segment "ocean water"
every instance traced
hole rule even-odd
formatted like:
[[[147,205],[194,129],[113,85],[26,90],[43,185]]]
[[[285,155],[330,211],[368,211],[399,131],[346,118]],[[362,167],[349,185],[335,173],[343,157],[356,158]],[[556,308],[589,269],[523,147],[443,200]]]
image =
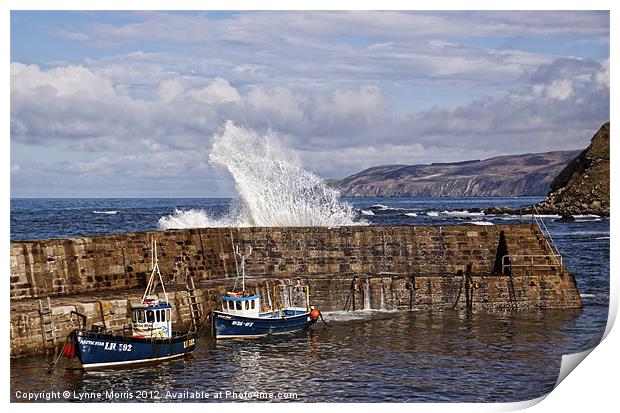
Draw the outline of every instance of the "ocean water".
[[[181,227],[220,226],[233,223],[239,212],[239,203],[232,199],[220,198],[87,198],[80,199],[70,198],[11,199],[11,218],[10,235],[11,241],[22,240],[88,236]],[[486,222],[496,223],[519,222],[529,217],[509,216],[482,216],[478,214],[459,211],[492,206],[507,206],[514,209],[540,201],[539,197],[517,197],[507,198],[344,198],[344,203],[351,205],[354,214],[352,222],[347,217],[344,223],[362,223],[372,225],[441,225],[471,222],[480,224]],[[264,225],[272,225],[279,220],[281,209],[274,208],[271,212],[272,218]],[[606,221],[595,217],[584,217],[579,220],[589,224]]]
[[[338,402],[433,402],[520,401],[539,397],[551,391],[556,381],[562,355],[591,349],[600,341],[606,325],[609,295],[609,219],[585,215],[570,223],[555,222],[557,217],[549,216],[543,218],[569,269],[575,275],[585,306],[580,310],[528,311],[468,314],[460,311],[389,311],[381,310],[327,313],[325,317],[331,327],[318,323],[309,331],[251,341],[215,342],[207,337],[200,338],[194,356],[151,367],[95,373],[80,373],[60,368],[51,375],[45,374],[46,358],[38,357],[11,360],[11,399],[17,402],[16,391],[67,390],[73,395],[113,391],[88,401],[244,401],[248,400]],[[229,218],[237,207],[231,199],[12,199],[11,204],[11,240],[44,239],[139,231],[204,223],[206,218]],[[484,216],[469,210],[495,205],[515,208],[532,204],[541,198],[365,198],[344,200],[352,205],[356,221],[365,225],[443,225],[467,223],[481,225],[528,221],[528,216]],[[261,392],[258,397],[244,398],[234,397],[232,393]],[[187,399],[188,392],[198,392],[209,399]],[[221,390],[223,399],[212,398]]]

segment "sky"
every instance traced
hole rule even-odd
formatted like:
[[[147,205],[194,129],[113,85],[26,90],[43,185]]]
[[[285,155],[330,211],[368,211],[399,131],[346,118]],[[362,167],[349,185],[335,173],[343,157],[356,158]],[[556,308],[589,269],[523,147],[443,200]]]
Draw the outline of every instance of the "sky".
[[[227,121],[262,132],[274,131],[299,158],[305,168],[325,178],[340,178],[376,165],[445,162],[487,158],[500,155],[586,148],[596,129],[610,117],[609,44],[609,13],[604,11],[435,11],[252,12],[11,11],[11,139],[11,197],[226,197],[234,195],[234,184],[227,172],[208,163],[213,137]]]

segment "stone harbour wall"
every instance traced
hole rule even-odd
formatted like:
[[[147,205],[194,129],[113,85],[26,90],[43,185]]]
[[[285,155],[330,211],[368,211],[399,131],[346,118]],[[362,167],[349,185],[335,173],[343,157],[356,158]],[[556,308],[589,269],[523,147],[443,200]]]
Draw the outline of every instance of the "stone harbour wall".
[[[265,304],[269,299],[282,302],[301,300],[304,294],[294,285],[305,284],[310,286],[311,302],[324,312],[367,309],[459,310],[490,311],[575,308],[582,305],[574,278],[554,255],[551,247],[539,228],[530,224],[491,226],[466,225],[314,228],[243,228],[174,230],[50,240],[15,242],[11,244],[11,356],[45,354],[46,348],[38,305],[39,298],[51,297],[52,313],[58,337],[64,337],[77,325],[78,319],[70,314],[72,310],[87,315],[90,324],[105,322],[107,329],[121,329],[130,323],[128,310],[130,303],[139,301],[151,267],[150,238],[154,236],[158,240],[159,264],[170,290],[169,295],[175,307],[175,326],[186,329],[190,323],[187,293],[184,289],[185,276],[191,275],[196,282],[196,293],[204,315],[217,306],[217,298],[233,286],[237,265],[233,246],[238,245],[247,255],[251,245],[252,251],[246,260],[247,288],[256,290]],[[501,265],[502,257],[508,255],[512,272]]]

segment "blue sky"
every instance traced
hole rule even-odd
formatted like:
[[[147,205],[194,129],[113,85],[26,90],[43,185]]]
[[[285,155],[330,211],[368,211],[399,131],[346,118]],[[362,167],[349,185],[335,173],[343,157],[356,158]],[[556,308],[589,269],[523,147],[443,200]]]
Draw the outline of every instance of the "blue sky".
[[[408,164],[480,159],[503,154],[584,148],[599,125],[609,119],[609,12],[454,12],[128,12],[12,11],[11,16],[11,196],[231,196],[234,186],[227,174],[207,163],[213,134],[229,119],[258,131],[271,127],[299,157],[306,168],[324,177],[341,177],[378,164]]]

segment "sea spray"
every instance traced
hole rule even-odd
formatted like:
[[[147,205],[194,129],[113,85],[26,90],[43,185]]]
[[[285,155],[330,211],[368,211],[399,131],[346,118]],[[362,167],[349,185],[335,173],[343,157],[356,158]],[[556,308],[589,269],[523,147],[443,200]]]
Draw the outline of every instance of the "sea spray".
[[[175,209],[174,213],[170,215],[159,218],[159,225],[162,229],[185,228],[227,227],[245,227],[250,226],[246,216],[243,204],[238,200],[234,200],[231,205],[227,213],[220,215],[212,215],[207,211],[200,209],[195,209],[183,210]]]
[[[229,213],[220,217],[214,216],[202,209],[195,209],[183,210],[175,209],[175,213],[159,218],[159,224],[160,228],[165,229],[190,228],[223,227],[246,227],[250,225],[245,220],[245,216],[233,207]]]
[[[225,125],[221,133],[214,135],[214,142],[209,158],[211,164],[226,168],[233,178],[239,198],[238,202],[229,214],[216,218],[203,210],[174,211],[175,213],[159,220],[160,228],[225,227],[243,227],[252,226],[267,227],[290,226],[340,226],[366,224],[356,219],[356,214],[351,205],[340,201],[339,192],[335,189],[327,186],[321,178],[302,168],[299,161],[290,150],[285,148],[275,134],[260,135],[252,130],[236,126],[229,120]]]

